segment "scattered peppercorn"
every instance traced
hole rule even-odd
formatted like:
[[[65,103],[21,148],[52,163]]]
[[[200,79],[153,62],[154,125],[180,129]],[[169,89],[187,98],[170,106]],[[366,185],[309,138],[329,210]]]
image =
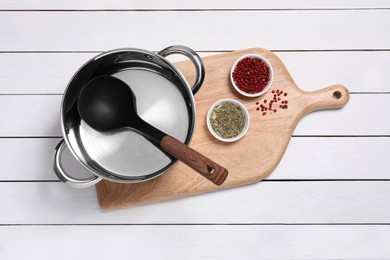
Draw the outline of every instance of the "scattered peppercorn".
[[[269,114],[276,113],[278,107],[281,109],[288,109],[288,100],[284,99],[283,101],[281,97],[285,97],[289,94],[286,94],[288,93],[281,90],[272,90],[271,93],[273,93],[272,99],[269,102],[266,106],[263,104],[267,104],[268,100],[264,98],[263,102],[256,102],[256,106],[257,104],[259,106],[255,109],[258,111],[261,110],[263,116],[265,116],[268,112]]]

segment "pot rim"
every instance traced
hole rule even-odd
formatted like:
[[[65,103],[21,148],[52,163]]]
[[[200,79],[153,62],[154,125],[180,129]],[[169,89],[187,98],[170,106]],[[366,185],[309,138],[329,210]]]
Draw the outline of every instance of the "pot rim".
[[[154,52],[138,48],[117,48],[100,53],[87,61],[76,71],[68,82],[63,95],[60,108],[61,128],[64,141],[72,155],[79,163],[93,174],[107,180],[118,182],[131,183],[140,182],[153,179],[163,174],[170,168],[177,163],[177,159],[175,157],[169,164],[158,171],[150,174],[135,177],[133,176],[125,176],[118,174],[112,175],[108,175],[99,171],[83,161],[75,151],[69,140],[69,138],[64,121],[64,104],[70,87],[75,78],[87,65],[108,55],[124,52],[137,52],[148,55],[155,56],[167,63],[174,73],[176,73],[184,83],[189,95],[190,103],[186,102],[187,109],[191,110],[192,118],[190,121],[186,138],[184,144],[189,144],[193,137],[196,120],[196,106],[194,96],[186,78],[184,76],[169,60],[162,56],[158,52]],[[178,89],[181,93],[184,90]]]

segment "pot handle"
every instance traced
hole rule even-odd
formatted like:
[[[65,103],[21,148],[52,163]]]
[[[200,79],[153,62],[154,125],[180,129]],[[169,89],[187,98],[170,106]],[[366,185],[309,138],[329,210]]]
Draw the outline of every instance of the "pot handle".
[[[193,94],[195,94],[200,88],[204,80],[205,72],[204,66],[203,62],[198,54],[193,50],[185,46],[181,45],[174,45],[164,49],[157,53],[160,55],[164,57],[165,57],[172,54],[181,54],[189,58],[193,63],[196,69],[196,80],[192,88],[191,89]]]
[[[55,148],[53,168],[56,174],[61,181],[70,186],[76,188],[83,188],[88,187],[94,185],[102,179],[101,177],[95,175],[89,178],[83,179],[74,178],[67,173],[66,172],[63,168],[61,162],[61,156],[64,149],[66,145],[63,138],[60,141]]]

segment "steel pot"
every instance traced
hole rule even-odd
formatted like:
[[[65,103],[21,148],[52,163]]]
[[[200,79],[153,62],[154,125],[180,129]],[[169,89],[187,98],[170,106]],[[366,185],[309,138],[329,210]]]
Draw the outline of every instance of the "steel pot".
[[[79,69],[70,81],[64,93],[61,106],[61,125],[63,138],[55,148],[53,169],[61,181],[74,187],[88,187],[104,179],[116,182],[124,182],[131,183],[145,181],[156,177],[162,174],[175,164],[177,160],[158,149],[136,132],[126,131],[111,133],[103,133],[90,128],[80,117],[77,107],[77,101],[81,90],[86,83],[93,78],[103,75],[111,75],[124,81],[131,87],[137,99],[137,110],[142,119],[188,145],[193,135],[195,123],[195,104],[193,95],[197,92],[203,83],[204,75],[204,67],[201,58],[190,48],[183,46],[171,46],[157,53],[135,48],[118,49],[105,52],[91,59]],[[172,54],[182,54],[189,58],[193,63],[196,69],[196,79],[192,89],[184,77],[165,57]],[[62,152],[66,146],[77,160],[93,174],[89,178],[77,178],[65,171],[61,163]]]

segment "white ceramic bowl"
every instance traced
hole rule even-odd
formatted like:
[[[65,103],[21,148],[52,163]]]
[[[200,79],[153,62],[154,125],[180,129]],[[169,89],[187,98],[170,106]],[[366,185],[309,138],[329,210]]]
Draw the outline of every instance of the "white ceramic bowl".
[[[272,84],[274,76],[273,69],[271,63],[264,57],[260,55],[256,54],[246,54],[237,59],[231,68],[230,77],[233,87],[241,94],[247,97],[257,97],[263,94],[269,89]],[[233,78],[233,73],[238,63],[239,62],[244,59],[249,57],[250,58],[254,58],[262,60],[269,68],[270,70],[270,79],[268,83],[264,89],[260,92],[252,94],[242,91],[236,84]]]
[[[208,129],[213,136],[219,140],[225,142],[232,142],[236,141],[240,139],[245,135],[249,128],[250,123],[250,119],[248,111],[242,103],[236,100],[232,99],[221,99],[213,104],[208,111],[206,120]],[[213,129],[210,123],[210,120],[211,114],[215,107],[223,103],[226,102],[232,103],[236,105],[243,111],[245,118],[245,123],[244,127],[239,135],[235,137],[226,139],[218,135]]]

